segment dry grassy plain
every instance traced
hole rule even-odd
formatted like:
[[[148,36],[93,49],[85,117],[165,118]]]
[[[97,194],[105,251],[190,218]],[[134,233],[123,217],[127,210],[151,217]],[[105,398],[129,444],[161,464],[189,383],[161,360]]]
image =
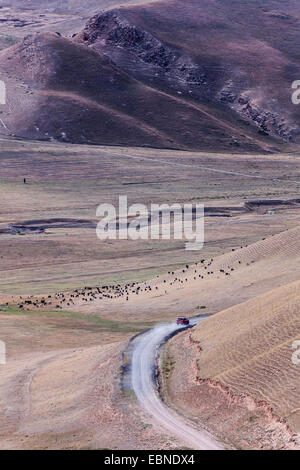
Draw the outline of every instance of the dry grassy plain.
[[[173,319],[179,314],[215,313],[234,306],[299,279],[299,203],[277,205],[275,215],[266,215],[264,206],[245,211],[244,203],[257,199],[296,200],[299,194],[300,174],[299,155],[291,150],[290,154],[259,156],[211,154],[149,149],[76,146],[62,144],[0,140],[0,303],[1,339],[7,342],[7,365],[0,368],[0,424],[1,448],[167,448],[181,446],[153,426],[139,411],[134,398],[126,395],[120,389],[121,353],[130,337],[158,321]],[[99,242],[95,232],[97,205],[104,202],[116,203],[120,194],[128,194],[129,203],[146,203],[203,202],[209,210],[217,208],[217,216],[208,211],[206,219],[206,244],[201,252],[185,251],[183,241],[151,241],[147,242],[119,241]],[[76,288],[129,282],[142,281],[141,286],[151,286],[152,291],[138,294],[131,292],[128,299],[96,299],[88,304],[79,298],[71,307],[19,310],[16,305],[22,297],[32,295],[39,297],[59,291],[68,296]],[[216,373],[206,361],[209,370],[203,378],[222,374],[222,363]],[[203,258],[214,262],[207,270],[204,265],[191,265]],[[236,359],[228,354],[225,370],[236,365]],[[46,226],[44,233],[26,231],[31,226]],[[10,224],[23,226],[19,234],[10,233]],[[266,397],[277,406],[276,411],[285,415],[272,395]],[[219,270],[233,268],[228,277]],[[252,394],[249,384],[237,381]],[[237,313],[233,318],[238,324],[241,320]],[[241,393],[234,382],[234,393]],[[299,426],[293,417],[291,426]],[[249,444],[234,441],[243,447]],[[286,406],[295,406],[291,401]]]
[[[2,140],[0,148],[0,230],[8,229],[8,225],[39,220],[41,224],[48,226],[44,233],[36,233],[17,235],[1,233],[1,269],[5,272],[0,281],[0,292],[4,294],[17,294],[45,293],[59,289],[64,290],[85,285],[95,285],[130,280],[146,279],[199,258],[198,254],[186,251],[182,242],[155,241],[144,243],[130,241],[100,242],[95,235],[94,225],[98,222],[96,211],[98,204],[106,202],[117,204],[119,195],[128,195],[128,203],[174,203],[200,202],[209,207],[229,208],[227,213],[233,217],[212,217],[209,213],[206,219],[206,236],[207,244],[201,253],[202,257],[225,253],[234,248],[251,243],[266,236],[298,225],[298,205],[278,210],[275,216],[267,216],[256,211],[246,212],[229,210],[233,208],[242,209],[243,204],[249,200],[263,198],[288,200],[298,197],[300,168],[298,154],[267,156],[253,156],[221,155],[168,151],[97,147],[15,142]],[[68,219],[72,228],[59,228],[54,224],[56,218]],[[87,228],[82,222],[90,223],[91,228]],[[23,185],[23,178],[27,178],[27,184]]]

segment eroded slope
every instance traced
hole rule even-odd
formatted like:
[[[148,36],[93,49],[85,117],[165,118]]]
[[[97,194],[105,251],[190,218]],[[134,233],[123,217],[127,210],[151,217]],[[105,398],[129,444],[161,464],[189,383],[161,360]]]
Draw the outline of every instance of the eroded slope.
[[[163,366],[171,369],[167,376],[163,373],[164,388],[168,400],[183,413],[191,417],[238,447],[274,449],[299,447],[298,435],[300,430],[299,399],[300,393],[299,382],[300,374],[299,365],[292,362],[293,342],[300,339],[300,317],[299,312],[300,282],[297,281],[220,312],[204,321],[191,332],[187,332],[172,340],[165,353]]]

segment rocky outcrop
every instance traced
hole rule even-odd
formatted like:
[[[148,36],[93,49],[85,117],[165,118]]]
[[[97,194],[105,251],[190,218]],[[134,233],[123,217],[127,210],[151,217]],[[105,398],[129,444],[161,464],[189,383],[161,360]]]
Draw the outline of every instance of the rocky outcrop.
[[[293,141],[296,136],[300,134],[300,129],[298,125],[289,122],[288,117],[273,111],[265,110],[258,105],[252,103],[250,98],[240,96],[235,104],[235,108],[239,114],[251,120],[256,125],[259,127],[260,131],[268,135],[276,136],[282,138],[285,142]]]
[[[88,21],[84,30],[73,37],[42,33],[26,37],[17,47],[0,53],[0,79],[7,83],[9,99],[0,120],[0,133],[29,138],[85,143],[152,146],[195,150],[263,152],[278,151],[277,143],[273,137],[288,142],[300,142],[297,109],[290,100],[289,90],[293,79],[298,76],[297,58],[293,46],[298,37],[295,31],[289,48],[281,51],[281,43],[275,44],[279,31],[272,22],[267,31],[256,26],[258,19],[265,26],[265,11],[257,18],[257,11],[245,4],[238,15],[238,4],[233,13],[237,19],[247,18],[245,25],[228,17],[225,2],[220,2],[216,10],[215,1],[205,5],[189,0],[184,3],[175,0],[170,3],[167,13],[163,2],[144,3],[139,6],[125,6],[97,14]],[[282,26],[284,31],[280,33],[283,37],[288,27]]]
[[[153,72],[154,76],[159,74],[161,79],[163,74],[167,80],[171,80],[177,84],[178,89],[187,87],[185,85],[203,87],[207,86],[207,78],[203,68],[193,63],[192,59],[178,49],[170,45],[165,43],[148,32],[132,24],[116,10],[112,10],[105,13],[97,15],[89,20],[83,32],[76,36],[76,40],[82,41],[96,50],[108,53],[114,61],[116,53],[119,58],[121,50],[126,54],[130,54],[135,64],[135,68],[134,72],[141,73],[145,79],[149,76],[149,68]],[[128,73],[132,73],[132,64],[129,58],[122,63],[122,68],[126,70]]]
[[[266,107],[252,97],[255,93],[254,90],[250,90],[249,94],[241,89],[241,85],[233,80],[229,80],[218,93],[216,99],[224,105],[228,106],[237,113],[244,119],[246,119],[258,127],[260,132],[265,135],[270,135],[274,137],[278,137],[287,142],[293,141],[300,133],[300,127],[294,123],[289,118],[285,113],[273,110],[269,107]]]
[[[265,105],[266,96],[260,103],[254,101],[245,91],[249,85],[244,76],[230,68],[224,68],[222,63],[217,66],[200,62],[191,57],[185,50],[164,41],[147,30],[140,25],[135,25],[119,8],[93,16],[88,22],[84,30],[76,36],[75,40],[85,44],[102,54],[106,54],[122,69],[132,76],[148,84],[169,89],[185,96],[197,100],[206,100],[230,109],[239,115],[239,117],[255,125],[261,134],[279,138],[287,142],[293,141],[300,132],[299,127],[280,110],[276,111]],[[249,91],[255,94],[255,90],[250,86]]]

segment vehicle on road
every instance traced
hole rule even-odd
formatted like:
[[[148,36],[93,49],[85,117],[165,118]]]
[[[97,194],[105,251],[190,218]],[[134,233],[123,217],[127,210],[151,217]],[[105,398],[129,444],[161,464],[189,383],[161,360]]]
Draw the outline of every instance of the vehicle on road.
[[[190,323],[188,318],[184,317],[178,317],[177,320],[177,325],[189,325],[189,323]]]
[[[197,429],[192,425],[185,421],[182,417],[171,412],[169,407],[164,404],[158,392],[156,378],[153,372],[155,370],[160,349],[162,344],[166,342],[173,334],[181,331],[174,322],[160,324],[133,339],[131,346],[133,348],[132,352],[131,367],[130,371],[132,388],[140,404],[144,409],[153,419],[159,427],[167,431],[180,442],[189,448],[203,450],[218,450],[223,448],[212,436],[202,429]],[[200,318],[190,318],[189,325],[195,325],[204,320],[204,317]]]

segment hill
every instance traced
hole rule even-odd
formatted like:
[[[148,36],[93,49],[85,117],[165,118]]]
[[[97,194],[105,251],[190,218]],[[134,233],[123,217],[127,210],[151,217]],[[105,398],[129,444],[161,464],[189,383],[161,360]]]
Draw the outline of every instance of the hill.
[[[133,76],[152,86],[181,96],[194,102],[215,104],[219,108],[227,111],[228,119],[242,119],[255,126],[262,132],[286,141],[294,141],[299,143],[299,109],[291,102],[291,86],[300,74],[299,52],[296,45],[299,41],[299,26],[300,10],[299,3],[293,0],[287,1],[283,12],[281,2],[275,0],[244,2],[233,0],[223,0],[200,2],[196,0],[188,0],[183,3],[178,0],[166,0],[135,6],[127,6],[99,14],[90,20],[82,33],[78,35],[78,39],[98,51],[107,54],[119,66]]]
[[[205,425],[216,434],[226,439],[237,447],[270,449],[299,448],[300,417],[299,412],[299,366],[292,362],[293,342],[300,339],[300,321],[298,308],[300,297],[300,282],[297,281],[225,310],[204,321],[190,333],[187,332],[172,341],[167,353],[176,364],[170,378],[165,385],[168,398],[174,406]]]
[[[86,27],[72,38],[71,31],[78,31],[78,17],[81,6],[76,2],[68,2],[63,13],[54,2],[42,3],[41,8],[49,8],[54,20],[36,24],[34,29],[41,32],[24,38],[18,45],[0,51],[0,79],[6,82],[8,90],[8,105],[3,109],[0,133],[32,139],[51,139],[79,143],[147,146],[159,148],[236,152],[279,151],[284,144],[299,144],[299,108],[291,103],[292,84],[300,75],[299,53],[296,46],[299,42],[299,4],[292,0],[287,1],[283,13],[280,2],[273,0],[241,3],[234,0],[199,2],[192,0],[183,3],[178,0],[159,1],[118,7],[113,3],[101,4],[102,8],[115,7],[98,13],[87,22]],[[95,3],[87,4],[87,14],[94,14]],[[32,11],[36,12],[37,2],[31,2]],[[24,22],[23,27],[30,31],[34,28]],[[45,32],[54,28],[59,34]],[[9,43],[5,35],[2,47]],[[36,74],[37,63],[41,64]]]
[[[300,422],[299,407],[299,365],[292,362],[293,343],[300,339],[300,329],[299,302],[300,298],[299,265],[300,243],[299,228],[279,234],[218,258],[205,265],[214,272],[210,280],[194,281],[198,286],[198,301],[218,312],[203,321],[191,331],[187,331],[173,338],[164,349],[161,365],[161,381],[163,394],[169,405],[237,448],[285,449],[299,447]],[[182,300],[186,300],[186,307],[192,306],[196,294],[191,286],[193,282],[191,276],[181,291]],[[217,272],[223,271],[223,280],[214,278],[217,266]],[[179,295],[176,302],[173,295],[174,310],[180,302]],[[226,272],[230,273],[226,280]]]
[[[93,312],[96,307],[103,317],[121,319],[125,318],[137,321],[144,317],[159,321],[163,312],[164,317],[174,319],[183,313],[193,316],[199,314],[212,314],[241,303],[276,288],[298,280],[299,276],[300,252],[300,228],[296,227],[260,241],[213,258],[201,260],[201,254],[197,264],[188,264],[181,269],[158,277],[140,284],[141,290],[137,292],[138,285],[128,288],[128,295],[119,297],[117,289],[111,288],[112,299],[101,299],[97,293],[95,300],[88,305],[83,298],[80,308],[85,312]],[[127,296],[128,300],[124,302]]]
[[[2,115],[2,132],[32,139],[58,140],[72,142],[150,146],[164,148],[194,148],[204,146],[212,149],[218,146],[223,148],[232,149],[232,134],[235,129],[227,122],[218,118],[194,104],[152,88],[136,80],[120,69],[106,56],[75,42],[52,33],[44,33],[27,37],[19,44],[0,53],[1,79],[7,83],[7,102]],[[259,148],[260,143],[256,137],[244,135],[241,139],[248,150]]]

